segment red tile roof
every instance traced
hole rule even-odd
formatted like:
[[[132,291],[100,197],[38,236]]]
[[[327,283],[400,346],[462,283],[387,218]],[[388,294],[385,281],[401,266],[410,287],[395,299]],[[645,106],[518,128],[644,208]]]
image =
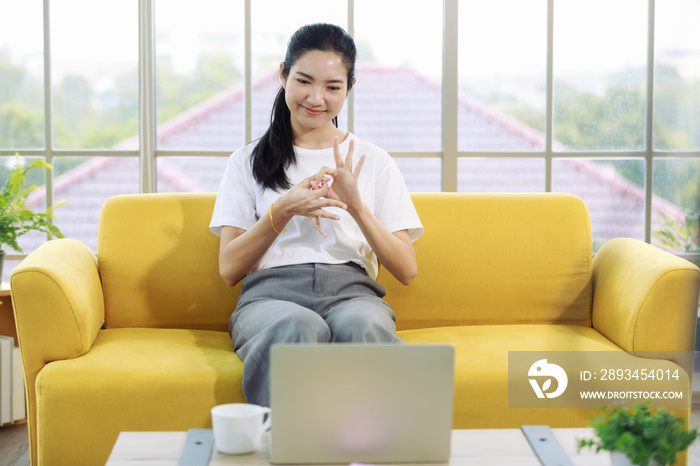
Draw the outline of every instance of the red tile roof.
[[[417,151],[440,152],[442,145],[441,85],[409,68],[383,68],[371,65],[357,65],[358,85],[354,88],[355,123],[354,133],[390,151]],[[533,158],[462,158],[459,163],[458,182],[460,191],[484,192],[505,191],[544,191],[544,159],[540,157],[544,146],[544,135],[509,117],[499,114],[470,96],[459,95],[459,149],[481,152],[533,151]],[[553,163],[553,190],[574,192],[585,200],[591,213],[593,236],[608,239],[621,236],[643,238],[644,218],[644,191],[616,173],[612,166],[581,159],[556,159]],[[55,199],[69,201],[56,210],[57,223],[67,237],[77,238],[96,250],[97,225],[100,206],[109,197],[117,194],[138,192],[138,160],[134,157],[96,157],[57,177],[54,181]],[[244,88],[239,85],[225,91],[160,125],[157,132],[157,149],[216,150],[231,151],[244,144]],[[158,192],[216,191],[225,163],[226,158],[157,157]],[[437,158],[396,158],[411,191],[439,191],[441,187],[441,161]],[[258,78],[253,84],[252,133],[257,138],[267,127],[271,102],[279,86],[274,72]],[[655,198],[653,205],[654,219],[663,211],[682,219],[682,210],[666,200]],[[38,209],[45,204],[45,196],[40,189],[30,198],[30,205]],[[31,251],[42,241],[41,234],[22,242],[25,251]],[[138,149],[138,138],[132,138],[114,147],[120,149]]]

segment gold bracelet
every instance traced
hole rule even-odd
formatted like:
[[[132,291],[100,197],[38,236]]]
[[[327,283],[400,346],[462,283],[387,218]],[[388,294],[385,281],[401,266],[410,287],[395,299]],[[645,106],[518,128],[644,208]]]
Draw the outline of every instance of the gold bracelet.
[[[273,222],[271,210],[274,203],[274,202],[270,204],[269,211],[270,222],[273,229],[278,235],[282,234],[286,232],[286,225],[282,232],[279,232],[275,227]]]

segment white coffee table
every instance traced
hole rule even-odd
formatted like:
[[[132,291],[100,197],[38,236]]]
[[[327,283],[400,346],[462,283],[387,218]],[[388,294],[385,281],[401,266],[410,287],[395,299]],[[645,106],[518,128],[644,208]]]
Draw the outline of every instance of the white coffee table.
[[[453,430],[452,435],[452,456],[448,465],[487,465],[539,466],[540,463],[520,429],[476,429],[474,430]],[[158,466],[177,465],[187,436],[187,432],[122,432],[119,436],[106,466]],[[578,437],[591,437],[591,429],[578,428],[574,429],[553,429],[554,435],[575,466],[610,465],[610,456],[605,452],[596,455],[592,450],[585,450],[578,454],[576,447]],[[262,451],[248,455],[234,456],[220,454],[214,449],[211,456],[210,466],[229,465],[258,465],[269,466],[267,450],[267,438],[263,438]]]

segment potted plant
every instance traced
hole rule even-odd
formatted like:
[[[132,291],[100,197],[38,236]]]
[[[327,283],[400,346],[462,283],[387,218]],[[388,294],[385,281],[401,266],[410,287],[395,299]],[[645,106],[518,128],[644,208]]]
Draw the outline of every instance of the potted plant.
[[[36,161],[24,169],[20,163],[18,154],[17,160],[11,171],[9,178],[0,191],[0,276],[1,278],[6,251],[2,248],[7,246],[18,252],[23,253],[22,249],[17,242],[19,237],[33,230],[51,234],[62,239],[63,235],[59,228],[52,223],[54,216],[52,212],[54,208],[63,203],[62,202],[50,207],[43,213],[37,213],[27,208],[26,201],[30,193],[35,190],[37,186],[24,187],[27,173],[34,168],[41,167],[52,169],[51,165],[41,161]]]
[[[642,465],[640,466],[675,464],[677,453],[685,450],[694,442],[698,435],[697,429],[688,430],[684,425],[684,419],[678,418],[672,413],[660,407],[654,414],[649,408],[649,403],[637,404],[631,407],[621,405],[611,408],[604,406],[602,414],[593,418],[591,422],[596,438],[579,440],[578,449],[595,448],[597,453],[602,450],[611,451],[612,465]]]

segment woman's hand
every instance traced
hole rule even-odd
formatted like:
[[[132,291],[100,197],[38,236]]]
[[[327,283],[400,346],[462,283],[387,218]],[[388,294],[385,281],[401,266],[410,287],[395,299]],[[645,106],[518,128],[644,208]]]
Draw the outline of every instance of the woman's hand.
[[[366,157],[363,155],[353,170],[354,140],[350,139],[348,152],[344,160],[340,150],[338,137],[334,137],[333,143],[335,163],[336,165],[335,169],[324,167],[318,172],[315,178],[315,183],[319,188],[330,187],[325,197],[344,202],[348,211],[352,213],[360,209],[363,205],[363,203],[358,186],[358,180]],[[328,176],[332,177],[332,183],[328,184]]]
[[[326,233],[320,225],[319,218],[325,218],[338,221],[340,217],[325,210],[324,207],[336,207],[346,210],[347,204],[329,195],[331,190],[330,181],[332,177],[325,175],[320,176],[316,174],[303,180],[278,199],[273,205],[270,212],[275,226],[279,225],[281,229],[295,215],[303,216],[311,218],[315,227],[325,239]]]
[[[407,230],[391,232],[382,224],[366,206],[361,197],[358,185],[358,181],[366,156],[362,156],[353,169],[354,140],[350,140],[348,152],[344,161],[339,146],[338,139],[334,138],[333,144],[336,168],[323,167],[317,174],[315,180],[315,185],[320,189],[328,189],[326,196],[344,202],[347,206],[347,210],[357,224],[382,265],[403,284],[408,284],[414,279],[417,273],[417,260],[410,236]],[[332,179],[329,188],[327,179],[329,175]]]
[[[319,217],[335,220],[339,220],[338,216],[323,209],[327,207],[338,207],[346,210],[346,204],[336,199],[328,198],[330,176],[321,178],[320,182],[316,182],[318,178],[314,175],[303,180],[280,197],[270,206],[268,214],[261,217],[249,230],[245,230],[230,226],[223,226],[221,232],[219,258],[219,268],[220,274],[226,283],[232,286],[237,283],[254,268],[277,238],[291,218],[296,215],[306,216],[311,218],[316,229],[326,238],[326,233],[320,226]]]

